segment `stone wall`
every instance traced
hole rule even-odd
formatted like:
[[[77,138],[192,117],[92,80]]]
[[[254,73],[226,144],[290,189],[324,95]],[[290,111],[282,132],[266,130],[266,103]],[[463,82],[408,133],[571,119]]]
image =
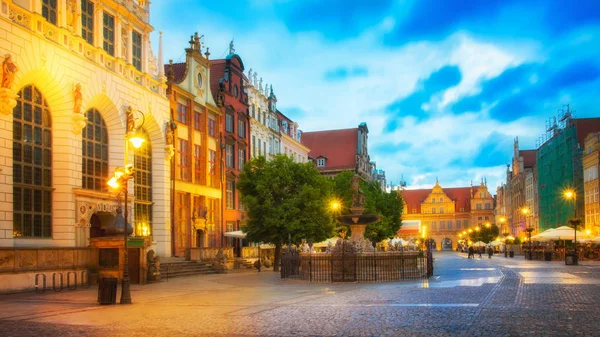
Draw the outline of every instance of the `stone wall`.
[[[0,293],[24,291],[30,291],[35,289],[35,280],[36,274],[46,274],[46,279],[47,287],[52,287],[52,280],[53,274],[58,274],[55,277],[58,283],[59,274],[62,274],[64,288],[67,284],[67,274],[74,271],[77,275],[77,284],[81,285],[83,281],[81,276],[83,271],[92,266],[96,267],[98,256],[98,251],[94,248],[0,248]],[[42,275],[38,281],[42,284]],[[73,278],[70,282],[74,282]]]

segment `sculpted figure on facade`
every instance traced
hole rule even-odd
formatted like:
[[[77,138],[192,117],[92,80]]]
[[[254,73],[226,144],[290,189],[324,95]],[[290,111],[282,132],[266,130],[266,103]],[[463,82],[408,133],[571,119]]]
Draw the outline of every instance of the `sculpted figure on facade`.
[[[127,117],[126,125],[127,133],[133,133],[135,128],[135,124],[134,111],[132,107],[130,106],[129,105],[126,109],[126,113]]]
[[[72,32],[74,32],[79,18],[79,14],[77,12],[77,1],[75,0],[68,0],[67,3],[67,25],[68,29]]]
[[[82,100],[81,85],[79,82],[75,87],[73,91],[74,105],[73,112],[76,114],[81,114]]]
[[[1,87],[3,88],[12,89],[15,74],[18,72],[18,67],[14,64],[12,60],[12,56],[9,54],[7,54],[4,59],[2,69],[3,69],[3,73]]]
[[[165,139],[167,147],[168,146],[173,146],[173,133],[171,128],[169,124],[167,124],[166,129],[166,134]]]

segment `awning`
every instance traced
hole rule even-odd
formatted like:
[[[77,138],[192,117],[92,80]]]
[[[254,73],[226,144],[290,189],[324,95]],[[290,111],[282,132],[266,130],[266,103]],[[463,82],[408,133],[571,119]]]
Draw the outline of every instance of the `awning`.
[[[240,230],[238,231],[225,232],[223,235],[226,237],[231,237],[235,238],[244,239],[246,238],[246,233],[245,233]]]

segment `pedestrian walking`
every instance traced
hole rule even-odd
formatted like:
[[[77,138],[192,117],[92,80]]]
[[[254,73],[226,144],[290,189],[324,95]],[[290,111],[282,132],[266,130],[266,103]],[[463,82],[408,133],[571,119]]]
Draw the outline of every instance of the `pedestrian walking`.
[[[471,246],[469,246],[468,249],[468,257],[469,259],[474,258],[474,248]]]
[[[482,252],[483,248],[480,247],[478,248],[479,258],[482,258]]]
[[[491,258],[493,254],[493,249],[490,247],[488,247],[488,255],[490,259],[491,259]]]

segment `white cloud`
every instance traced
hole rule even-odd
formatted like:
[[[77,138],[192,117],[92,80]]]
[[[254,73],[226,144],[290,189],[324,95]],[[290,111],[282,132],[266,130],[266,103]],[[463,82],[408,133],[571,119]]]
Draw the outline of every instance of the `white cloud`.
[[[247,70],[251,68],[268,83],[273,85],[281,109],[285,113],[287,108],[298,108],[306,113],[302,116],[287,116],[296,120],[304,131],[357,127],[363,121],[368,122],[370,134],[371,159],[377,162],[377,167],[386,171],[388,181],[400,182],[401,174],[411,186],[432,185],[437,175],[444,186],[462,186],[485,175],[490,186],[504,175],[504,168],[466,168],[451,165],[454,161],[472,159],[477,153],[481,143],[494,131],[509,135],[533,132],[531,127],[517,122],[505,125],[490,119],[485,111],[454,115],[445,113],[444,108],[464,96],[479,91],[478,83],[483,79],[496,76],[508,67],[524,62],[533,55],[531,50],[493,44],[476,40],[463,31],[438,42],[415,42],[396,48],[381,45],[382,36],[396,25],[393,18],[386,18],[379,24],[365,31],[357,38],[336,42],[325,40],[319,33],[290,33],[283,23],[270,21],[260,24],[254,28],[226,26],[218,21],[205,20],[198,29],[211,49],[212,58],[221,58],[226,51],[229,42],[234,36],[236,52],[242,57]],[[427,104],[428,109],[439,111],[428,120],[419,121],[412,117],[397,117],[403,126],[391,134],[382,134],[388,117],[385,111],[386,106],[414,91],[419,81],[445,65],[458,65],[462,74],[462,80],[458,85],[447,90]],[[165,60],[182,56],[191,32],[170,30],[165,30]],[[329,68],[362,66],[368,68],[368,76],[328,83],[323,76]],[[399,143],[410,143],[411,147],[392,156],[376,152],[372,149],[383,144],[391,149]]]

